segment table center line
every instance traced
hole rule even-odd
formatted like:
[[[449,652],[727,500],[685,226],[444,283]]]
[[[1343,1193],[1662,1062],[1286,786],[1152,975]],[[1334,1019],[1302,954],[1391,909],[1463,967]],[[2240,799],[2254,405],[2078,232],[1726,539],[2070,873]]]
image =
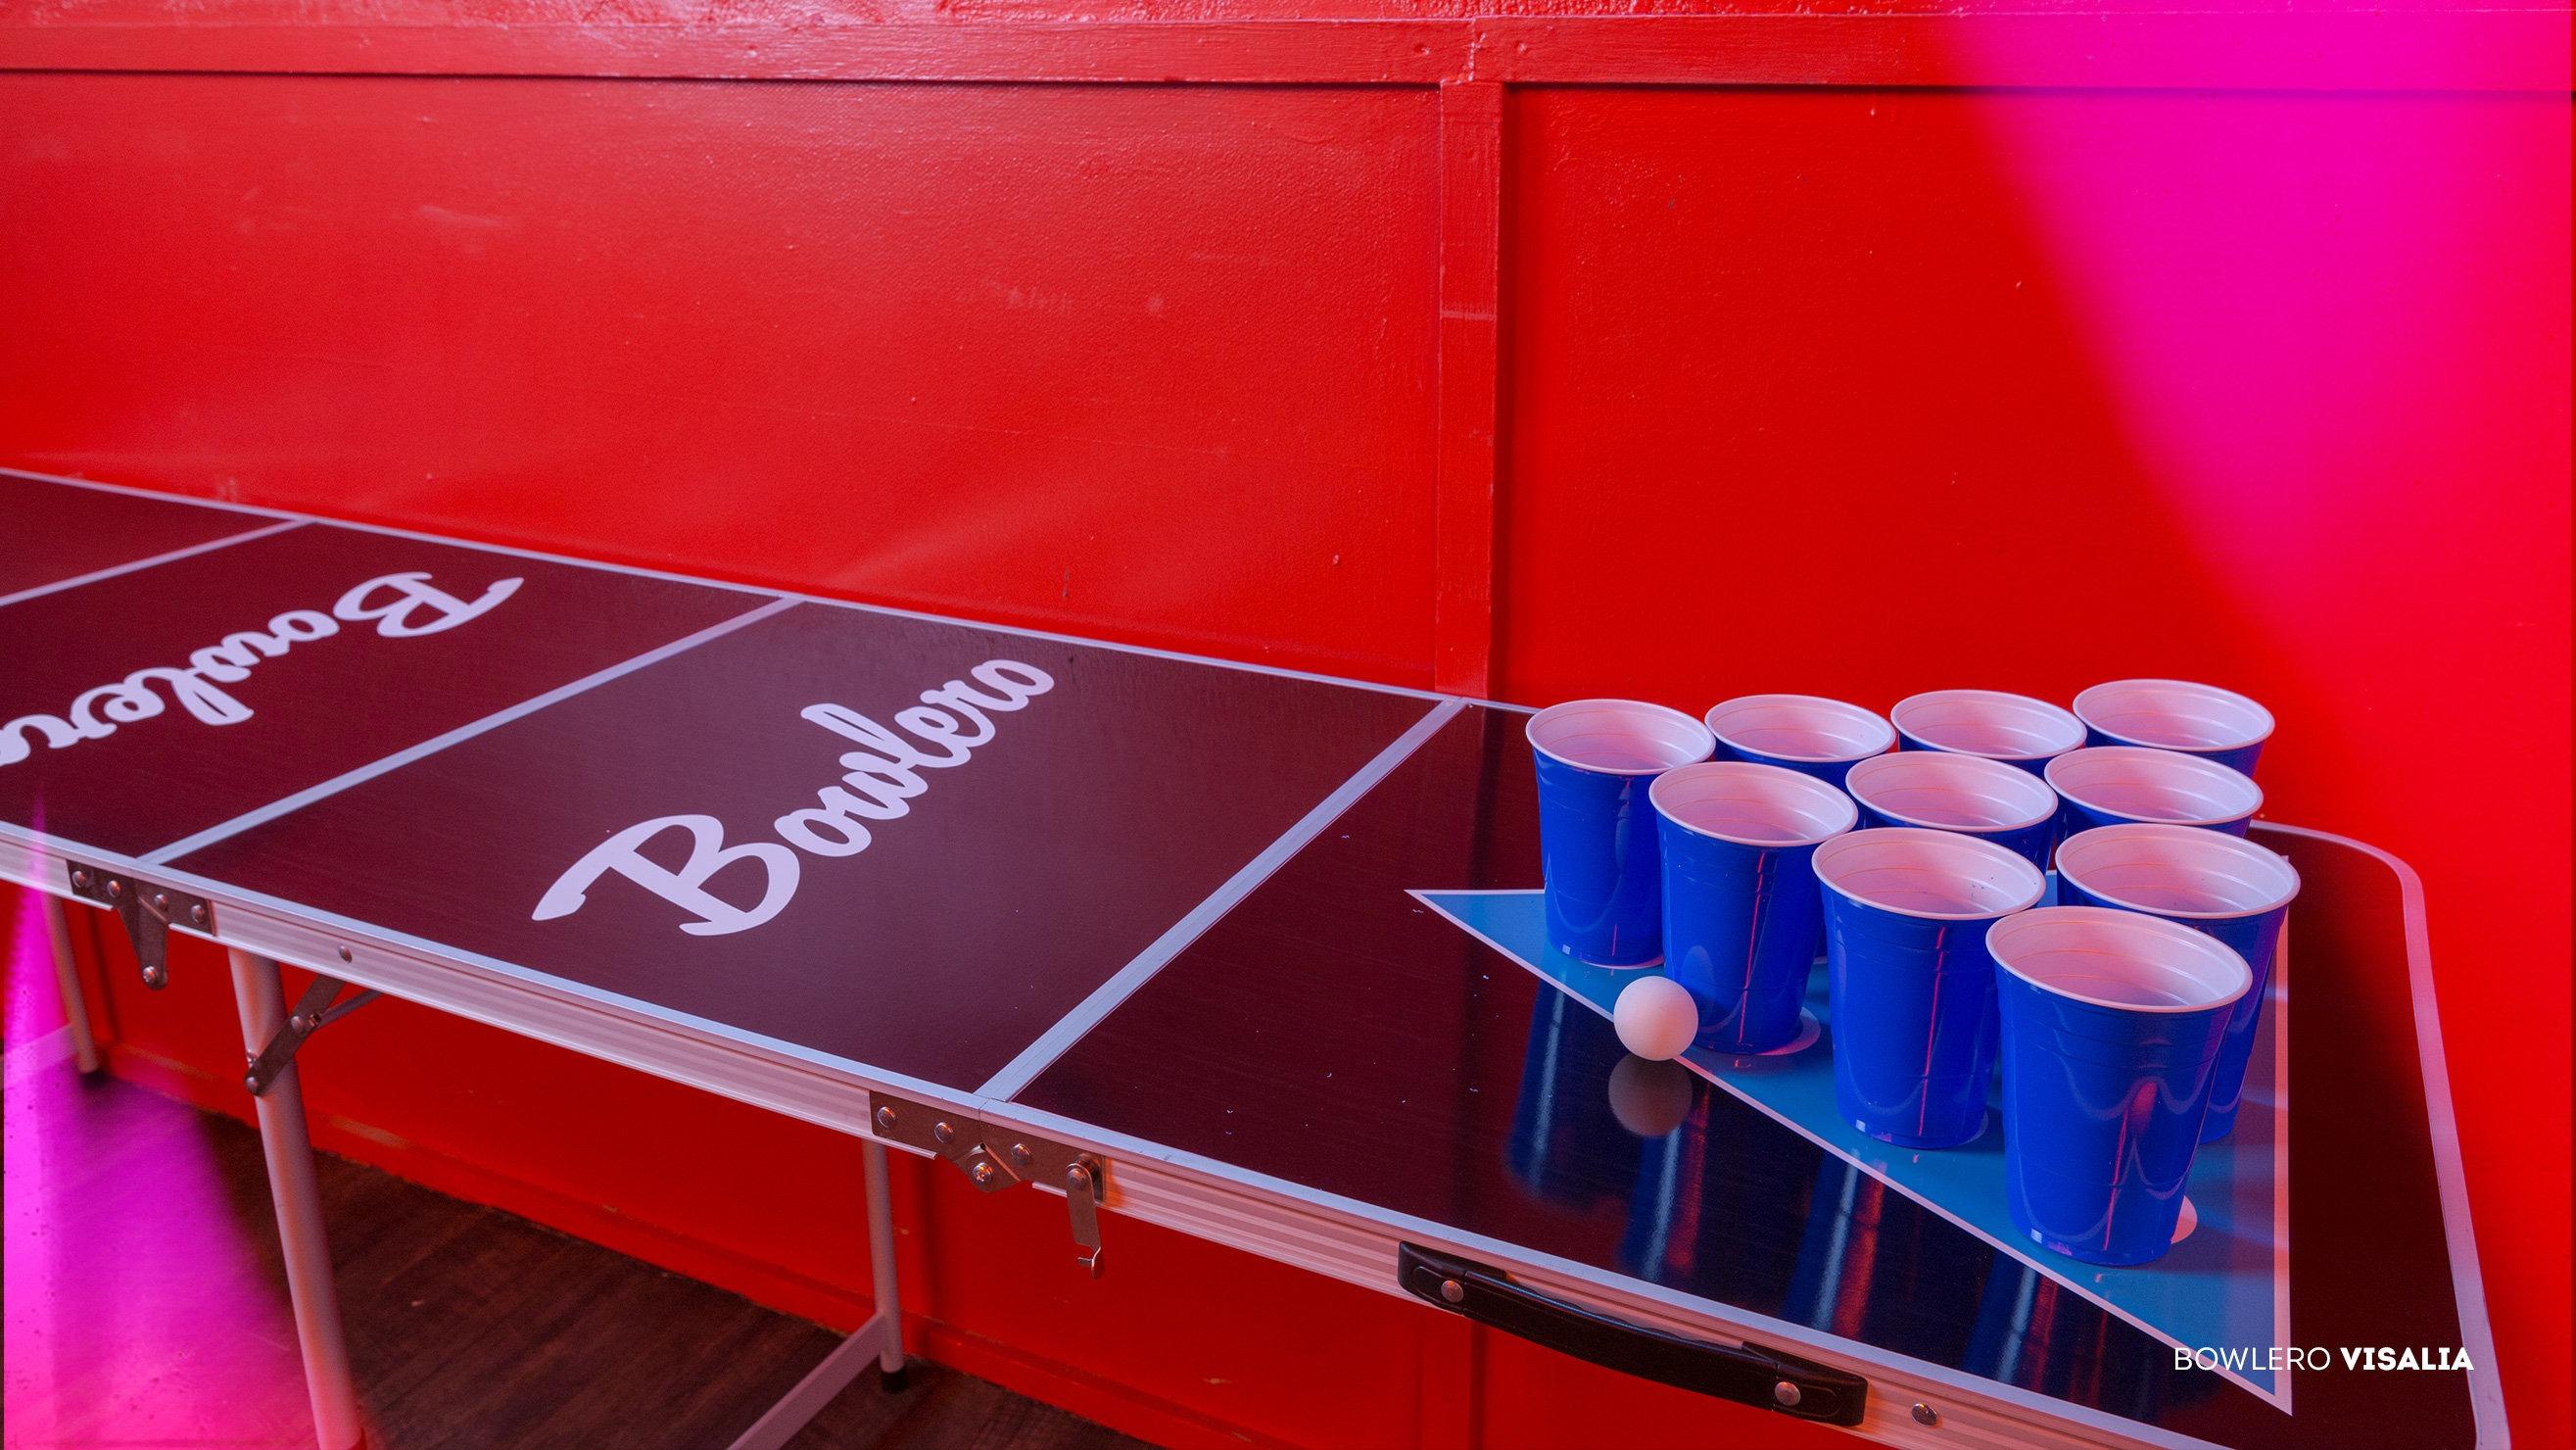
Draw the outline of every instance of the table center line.
[[[456,728],[158,848],[136,859],[147,864],[167,863],[475,737],[796,606],[796,599],[778,599]]]
[[[1463,700],[1443,699],[1190,912],[1054,1024],[978,1089],[978,1096],[997,1100],[1012,1097],[1214,924],[1422,746],[1436,731],[1466,707]]]
[[[0,597],[0,608],[180,560],[303,527],[311,520],[291,519],[100,569],[51,583],[34,586]]]

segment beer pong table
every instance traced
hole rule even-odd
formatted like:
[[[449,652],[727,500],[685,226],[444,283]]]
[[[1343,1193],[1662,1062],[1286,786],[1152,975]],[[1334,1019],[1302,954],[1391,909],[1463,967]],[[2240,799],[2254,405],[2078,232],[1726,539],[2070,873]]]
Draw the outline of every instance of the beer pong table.
[[[2254,832],[2303,874],[2249,1122],[2191,1183],[2199,1226],[2155,1267],[2096,1270],[2016,1240],[1985,1198],[2001,1135],[1946,1156],[1854,1140],[1807,1109],[1831,1039],[1785,1060],[1626,1060],[1603,1013],[1615,987],[1532,938],[1538,858],[1531,768],[1518,708],[23,474],[0,476],[0,876],[117,914],[156,985],[170,931],[222,942],[231,960],[321,1443],[334,1450],[359,1438],[292,1059],[303,1039],[381,992],[846,1132],[864,1145],[879,1313],[742,1439],[775,1446],[869,1364],[901,1369],[883,1149],[940,1156],[987,1190],[1062,1194],[1067,1274],[1113,1262],[1123,1215],[1387,1292],[1632,1373],[1900,1445],[2501,1446],[2505,1433],[2453,1130],[2417,883],[2402,864],[2362,844],[2265,823]],[[290,1005],[279,963],[318,974]]]

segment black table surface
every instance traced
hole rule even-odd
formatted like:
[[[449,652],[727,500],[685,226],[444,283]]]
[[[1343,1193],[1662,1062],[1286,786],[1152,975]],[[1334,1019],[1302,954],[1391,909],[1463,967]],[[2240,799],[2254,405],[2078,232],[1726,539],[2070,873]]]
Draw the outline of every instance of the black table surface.
[[[255,512],[127,492],[75,487],[0,472],[0,598],[273,526],[279,520]]]
[[[1707,1081],[1674,1069],[1689,1109],[1668,1132],[1641,1133],[1620,1121],[1612,1074],[1641,1070],[1600,1016],[1409,897],[1408,890],[1525,889],[1539,882],[1534,781],[1520,713],[1477,706],[1458,717],[1018,1095],[1022,1104],[1313,1189],[1513,1244],[2209,1443],[2276,1447],[2472,1446],[2478,1437],[2466,1375],[2455,1371],[2295,1370],[2289,1412],[2203,1369],[2176,1369],[2174,1348]],[[2288,934],[2301,978],[2287,1073],[2303,1112],[2288,1137],[2291,1325],[2298,1346],[2460,1347],[2469,1341],[2460,1320],[2416,1028],[2399,879],[2378,855],[2325,838],[2258,827],[2255,839],[2291,857],[2304,879]]]

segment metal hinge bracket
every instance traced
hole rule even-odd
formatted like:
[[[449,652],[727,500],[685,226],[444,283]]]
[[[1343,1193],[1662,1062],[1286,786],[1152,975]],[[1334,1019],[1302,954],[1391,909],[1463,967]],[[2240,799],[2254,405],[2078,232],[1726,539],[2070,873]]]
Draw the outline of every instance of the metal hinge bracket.
[[[75,897],[114,909],[122,923],[140,965],[142,978],[147,987],[158,991],[167,984],[166,941],[170,926],[181,925],[210,933],[213,929],[213,905],[203,897],[142,881],[124,873],[78,863],[68,863],[69,882]]]
[[[881,1093],[870,1093],[870,1124],[877,1135],[889,1142],[930,1152],[958,1166],[981,1191],[994,1192],[1022,1183],[1052,1185],[1066,1193],[1077,1262],[1095,1279],[1104,1271],[1099,1209],[1107,1193],[1106,1165],[1097,1155],[1003,1126],[987,1123],[970,1113],[938,1109]]]
[[[345,1001],[336,1000],[347,984],[327,976],[317,976],[298,1000],[287,1021],[263,1049],[249,1059],[243,1085],[255,1096],[264,1096],[293,1058],[303,1042],[319,1029],[376,999],[380,994],[374,990],[363,990]]]

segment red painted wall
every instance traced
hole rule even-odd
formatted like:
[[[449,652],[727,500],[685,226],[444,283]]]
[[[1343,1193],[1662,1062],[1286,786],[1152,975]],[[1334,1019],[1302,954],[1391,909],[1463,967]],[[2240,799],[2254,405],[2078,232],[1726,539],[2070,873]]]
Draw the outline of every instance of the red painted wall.
[[[2566,87],[2509,96],[2481,82],[2324,95],[2293,45],[2272,88],[1866,89],[1860,80],[2084,77],[2099,33],[1942,23],[1881,54],[1873,30],[1521,31],[1072,27],[1067,50],[1014,49],[1048,7],[893,5],[908,51],[1019,77],[1093,71],[1396,80],[1362,85],[942,84],[579,79],[585,69],[751,75],[805,64],[645,7],[527,51],[567,78],[106,73],[77,66],[328,70],[347,29],[280,6],[207,62],[185,17],[38,6],[0,35],[0,61],[76,68],[0,81],[0,461],[1396,680],[1459,679],[1444,653],[1465,637],[1510,699],[1635,692],[1695,708],[1744,689],[1819,689],[1882,706],[1914,688],[1978,682],[2054,695],[2132,671],[2207,676],[2263,695],[2283,721],[2264,774],[2280,817],[2372,838],[2423,869],[2507,1400],[2526,1444],[2561,1438],[2567,1417],[2569,111]],[[1541,1397],[1534,1350],[1371,1296],[1122,1222],[1110,1278],[1075,1277],[1051,1200],[986,1199],[904,1164],[907,1290],[933,1354],[1160,1438],[1546,1446],[1631,1415],[1641,1443],[1787,1430],[1587,1371]],[[853,1144],[397,1003],[317,1038],[307,1079],[324,1144],[833,1321],[865,1312]],[[150,1001],[98,940],[119,1071],[239,1112],[220,964],[196,950]],[[1422,81],[1483,66],[1659,79],[1704,63],[1729,75],[1840,85],[1514,88],[1491,114]],[[374,44],[374,67],[492,70],[470,26]],[[1134,19],[1385,13],[1374,7],[1127,6]],[[791,52],[866,70],[862,27]],[[438,21],[450,10],[353,6],[342,19]],[[727,14],[787,26],[807,12],[764,0]],[[1491,532],[1493,620],[1474,546]],[[2446,73],[2420,44],[2386,64]]]
[[[0,86],[0,128],[28,141],[11,159],[10,266],[52,295],[14,299],[0,371],[0,428],[22,458],[106,473],[150,458],[150,476],[219,493],[529,543],[581,546],[623,560],[1164,640],[1254,658],[1284,647],[1306,664],[1380,675],[1418,669],[1429,642],[1429,458],[1433,258],[1432,96],[1425,91],[835,86],[210,76],[129,79],[17,76]]]

